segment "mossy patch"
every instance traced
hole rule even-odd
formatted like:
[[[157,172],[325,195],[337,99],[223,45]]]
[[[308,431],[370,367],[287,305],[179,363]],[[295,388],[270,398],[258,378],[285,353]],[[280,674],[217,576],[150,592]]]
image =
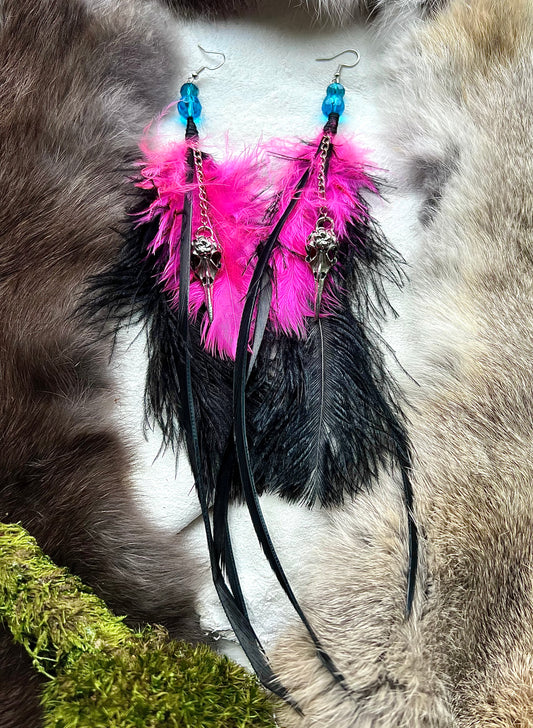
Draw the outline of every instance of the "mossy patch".
[[[217,655],[205,645],[196,647],[168,641],[164,635],[153,631],[149,634],[135,635],[127,646],[113,651],[82,655],[46,687],[44,697],[48,710],[45,728],[93,727],[148,728],[159,726],[171,728],[202,728],[206,727],[237,728],[252,726],[259,728],[271,728],[273,724],[268,700],[255,680],[238,666]]]
[[[45,728],[228,728],[273,728],[272,704],[254,677],[225,657],[218,655],[205,645],[196,646],[170,641],[162,628],[150,627],[137,634],[126,627],[121,618],[112,615],[101,600],[76,578],[44,556],[33,539],[20,526],[0,524],[0,617],[10,629],[15,641],[23,645],[31,656],[35,667],[50,678],[44,689],[42,701],[45,714]]]

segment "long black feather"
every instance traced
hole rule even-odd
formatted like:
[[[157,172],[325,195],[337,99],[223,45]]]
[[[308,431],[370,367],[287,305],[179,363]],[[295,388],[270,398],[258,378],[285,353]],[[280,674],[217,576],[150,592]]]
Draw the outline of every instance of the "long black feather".
[[[263,341],[264,331],[256,335],[252,352],[249,357],[249,342],[255,312],[263,311],[265,298],[270,301],[271,289],[268,277],[269,260],[278,238],[279,233],[298,201],[300,192],[308,181],[309,169],[302,174],[287,208],[283,211],[270,235],[260,249],[246,298],[238,336],[235,364],[233,398],[234,412],[235,453],[243,492],[257,538],[278,581],[305,627],[315,646],[317,654],[324,665],[336,680],[344,689],[348,690],[343,676],[332,659],[322,646],[318,636],[303,611],[292,589],[274,548],[260,505],[254,477],[248,440],[246,385],[251,374],[256,350],[260,352]]]
[[[209,355],[201,343],[200,325],[188,317],[188,286],[184,286],[182,276],[178,311],[171,306],[159,278],[165,261],[146,252],[157,232],[159,221],[155,219],[140,225],[133,225],[125,236],[116,262],[105,272],[90,280],[83,306],[83,312],[101,323],[105,333],[116,335],[121,327],[140,322],[146,331],[148,362],[145,390],[145,412],[148,425],[157,424],[161,431],[164,445],[177,452],[180,445],[185,444],[194,475],[205,528],[213,580],[217,593],[231,625],[262,684],[299,711],[299,707],[273,673],[260,642],[249,620],[235,563],[227,520],[228,504],[240,482],[234,477],[235,459],[232,443],[233,422],[232,409],[233,363]],[[186,199],[183,212],[182,253],[190,252],[190,210],[184,209],[191,203]],[[156,190],[143,193],[132,214],[145,211],[156,196]],[[209,516],[209,506],[215,503],[213,533]],[[182,270],[189,270],[188,262],[183,260]],[[225,568],[230,584],[229,588],[224,577]]]
[[[286,209],[279,214],[276,226],[260,251],[244,309],[237,350],[234,393],[236,449],[243,488],[258,537],[281,585],[291,600],[293,595],[272,549],[257,497],[262,490],[274,491],[289,500],[328,506],[342,503],[346,495],[353,496],[372,483],[381,467],[400,469],[408,517],[409,553],[407,588],[407,614],[411,612],[418,562],[418,538],[412,511],[413,495],[409,476],[410,458],[406,429],[394,382],[385,366],[384,357],[369,321],[382,319],[387,307],[384,280],[402,281],[398,257],[390,248],[369,216],[355,215],[349,225],[346,239],[340,241],[338,264],[331,270],[328,283],[337,294],[338,304],[336,312],[321,318],[309,319],[306,336],[302,339],[265,330],[261,347],[250,376],[247,348],[252,325],[252,314],[262,294],[261,284],[270,269],[268,263],[278,241],[278,236],[308,181],[308,168],[303,174]],[[321,654],[320,644],[298,605],[292,602]],[[335,134],[338,117],[332,113],[323,132]],[[335,674],[332,663],[326,655],[325,665]]]
[[[177,312],[178,336],[176,340],[184,344],[184,358],[183,367],[176,368],[184,436],[200,502],[210,558],[214,585],[227,617],[246,655],[261,681],[266,687],[298,709],[297,705],[272,671],[260,642],[252,627],[246,610],[238,576],[235,566],[227,522],[227,495],[223,494],[224,530],[225,534],[224,547],[225,558],[230,567],[230,580],[233,586],[233,594],[228,588],[222,573],[219,555],[215,546],[209,514],[209,488],[203,474],[201,442],[198,428],[193,385],[193,371],[190,341],[189,300],[191,246],[192,238],[192,192],[185,195],[181,230],[180,251],[179,295]],[[192,181],[192,161],[189,157],[189,181]],[[225,455],[231,458],[230,449],[226,448]]]

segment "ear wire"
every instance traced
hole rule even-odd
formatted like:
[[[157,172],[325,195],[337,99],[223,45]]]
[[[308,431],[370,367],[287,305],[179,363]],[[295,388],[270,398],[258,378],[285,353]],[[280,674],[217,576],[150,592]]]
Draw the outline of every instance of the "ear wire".
[[[222,61],[217,65],[212,67],[204,65],[197,70],[192,73],[189,77],[189,81],[191,82],[195,81],[200,74],[205,70],[213,71],[219,69],[226,62],[226,58],[225,54],[221,52],[211,51],[207,50],[198,43],[198,48],[204,53],[210,55],[216,55],[222,57]]]
[[[357,50],[353,49],[346,49],[331,57],[327,58],[318,58],[314,60],[321,62],[330,61],[335,59],[346,53],[351,53],[355,54],[356,58],[355,62],[351,64],[343,63],[339,64],[333,78],[333,82],[338,83],[340,79],[343,68],[352,68],[358,65],[360,58],[360,54]]]

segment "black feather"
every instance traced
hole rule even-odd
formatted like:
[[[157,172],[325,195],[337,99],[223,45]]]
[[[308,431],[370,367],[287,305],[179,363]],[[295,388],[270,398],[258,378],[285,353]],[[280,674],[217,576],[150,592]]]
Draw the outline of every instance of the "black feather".
[[[388,466],[406,437],[381,353],[346,305],[334,315],[310,320],[306,339],[302,341],[268,332],[248,392],[249,410],[252,415],[251,446],[253,468],[258,488],[275,492],[288,500],[330,506],[342,503],[345,494],[352,495],[370,484],[377,475],[380,466]]]
[[[273,673],[248,616],[235,564],[227,521],[228,501],[240,481],[234,477],[234,452],[231,438],[233,430],[232,403],[233,363],[209,355],[202,345],[199,324],[188,319],[188,286],[181,285],[178,311],[171,306],[159,280],[165,260],[146,253],[158,230],[159,220],[131,227],[125,237],[116,262],[106,271],[90,280],[82,307],[83,313],[100,323],[105,333],[115,336],[122,327],[141,322],[146,331],[148,362],[145,390],[145,414],[148,425],[157,424],[162,432],[163,445],[177,451],[184,443],[194,476],[205,528],[214,586],[231,625],[262,684],[299,711],[299,707]],[[155,191],[144,192],[132,213],[145,211],[154,199]],[[214,535],[210,524],[209,507],[215,501]],[[190,239],[182,242],[181,251],[190,253]],[[230,589],[222,573],[225,568],[230,582]],[[191,218],[183,210],[184,225]],[[189,271],[189,264],[180,267]],[[215,496],[216,484],[220,491]]]
[[[319,319],[308,317],[305,339],[281,334],[267,327],[255,366],[247,386],[248,427],[252,467],[258,492],[274,492],[290,501],[327,506],[338,505],[372,483],[381,467],[389,467],[398,460],[398,450],[404,450],[407,439],[398,390],[385,364],[378,328],[387,312],[392,312],[385,291],[385,282],[401,285],[403,281],[402,259],[390,246],[370,216],[360,219],[354,216],[347,226],[348,236],[340,242],[336,265],[328,275],[327,290],[334,293],[337,303],[335,312]],[[277,245],[270,239],[268,246],[271,250]]]
[[[178,313],[170,304],[158,277],[165,261],[147,252],[149,244],[157,233],[159,220],[155,219],[147,223],[131,227],[125,236],[116,261],[108,270],[90,280],[85,298],[84,309],[95,321],[99,321],[109,334],[116,334],[121,327],[141,322],[146,331],[148,362],[145,390],[145,411],[148,427],[156,425],[161,429],[163,446],[171,448],[177,453],[182,443],[187,417],[180,399],[179,373],[183,370],[185,362],[185,343],[179,333]],[[213,491],[223,454],[232,430],[232,405],[233,363],[211,356],[202,345],[200,329],[201,311],[196,321],[189,321],[189,351],[194,364],[191,373],[193,397],[202,456],[202,476],[209,489],[209,501],[213,500]],[[147,191],[142,194],[132,213],[146,210],[156,195],[156,191]]]
[[[342,503],[346,495],[353,496],[364,487],[370,487],[381,466],[400,469],[408,520],[409,556],[407,583],[407,614],[411,611],[417,572],[418,554],[417,530],[413,517],[413,494],[410,479],[410,453],[403,415],[394,381],[386,369],[384,356],[370,322],[380,322],[389,306],[385,293],[385,281],[402,282],[399,256],[391,249],[370,217],[362,220],[355,216],[348,226],[347,239],[340,241],[338,262],[329,274],[328,287],[337,297],[338,305],[335,312],[321,318],[309,319],[306,336],[302,339],[265,330],[253,370],[254,359],[246,354],[254,310],[265,294],[264,278],[269,276],[269,261],[281,231],[309,178],[309,168],[303,174],[286,209],[279,214],[276,226],[259,251],[257,263],[248,292],[240,328],[235,368],[234,404],[235,412],[235,445],[241,480],[257,535],[282,586],[291,600],[292,592],[276,559],[263,519],[257,496],[263,490],[273,491],[289,500],[328,506]],[[322,649],[299,606],[293,603],[328,668],[335,675],[334,665]],[[334,133],[338,119],[331,114],[324,131]]]
[[[278,581],[305,627],[315,646],[317,656],[335,679],[344,689],[348,690],[343,675],[336,667],[334,662],[322,646],[317,635],[302,609],[289,583],[272,543],[259,501],[251,460],[251,454],[248,443],[248,424],[246,386],[251,373],[257,350],[260,351],[266,329],[259,333],[255,330],[253,349],[249,356],[249,344],[254,312],[263,312],[265,300],[270,302],[271,290],[268,274],[269,260],[273,249],[276,244],[279,233],[298,201],[300,192],[308,181],[309,169],[301,177],[287,207],[282,213],[268,238],[260,248],[245,302],[239,331],[235,361],[233,399],[234,411],[234,449],[236,462],[238,466],[242,489],[258,541]],[[219,508],[220,520],[225,509]]]
[[[224,502],[221,509],[223,535],[225,560],[230,567],[229,577],[233,592],[229,589],[222,573],[220,556],[214,534],[218,531],[216,521],[212,529],[209,514],[209,486],[203,474],[202,454],[193,386],[193,363],[190,339],[189,304],[192,231],[192,192],[185,194],[182,218],[180,244],[179,294],[177,312],[177,340],[184,343],[184,355],[183,366],[176,369],[183,422],[183,430],[200,503],[206,535],[214,586],[231,625],[253,668],[264,685],[296,708],[298,707],[271,669],[261,644],[251,625],[246,609],[238,575],[236,570],[226,516],[227,510],[228,494],[218,492]],[[188,178],[192,181],[193,174],[192,159],[190,154]],[[231,447],[229,443],[223,455],[231,460]],[[191,127],[195,124],[190,117]],[[217,485],[222,484],[218,478]]]

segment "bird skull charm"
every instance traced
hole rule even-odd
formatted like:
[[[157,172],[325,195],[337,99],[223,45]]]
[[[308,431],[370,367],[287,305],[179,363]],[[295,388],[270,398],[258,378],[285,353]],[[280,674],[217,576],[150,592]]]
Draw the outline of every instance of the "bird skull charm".
[[[313,232],[308,236],[306,244],[306,260],[312,269],[316,284],[315,315],[319,315],[322,296],[325,280],[328,273],[332,266],[337,262],[338,240],[333,228],[333,221],[328,217],[324,216],[319,219]]]
[[[213,318],[213,284],[217,273],[221,266],[221,253],[214,235],[198,234],[198,230],[196,237],[193,239],[191,247],[191,268],[195,276],[201,283],[204,289],[209,320],[211,323]]]

